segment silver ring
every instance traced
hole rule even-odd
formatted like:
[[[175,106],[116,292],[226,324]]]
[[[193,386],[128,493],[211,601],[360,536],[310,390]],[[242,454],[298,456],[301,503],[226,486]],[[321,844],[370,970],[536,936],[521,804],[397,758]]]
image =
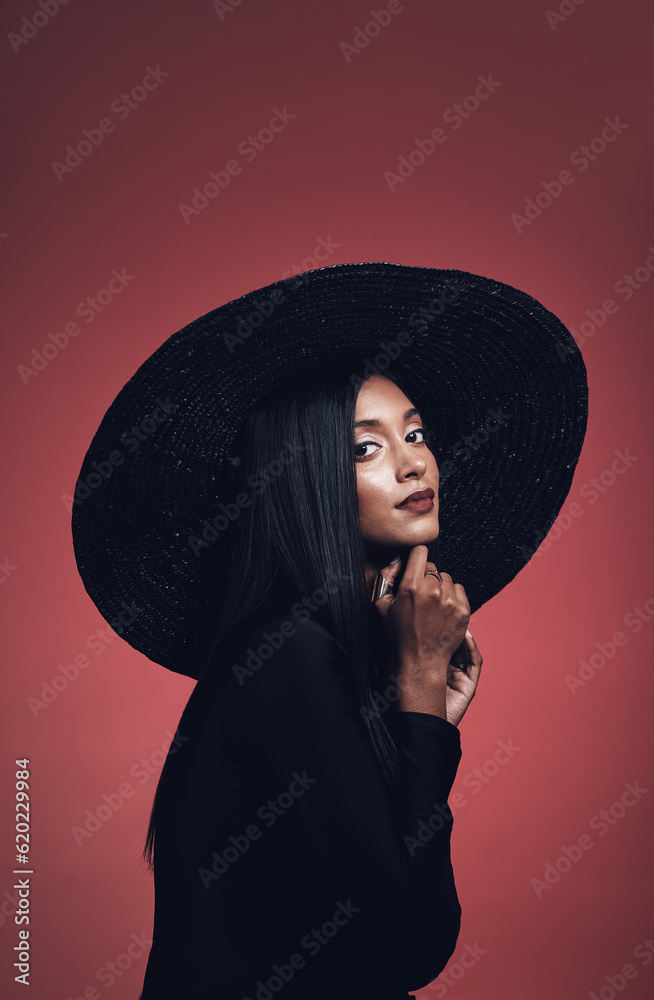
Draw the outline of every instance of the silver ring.
[[[425,572],[425,575],[429,575],[429,574],[437,576],[437,577],[441,583],[443,582],[441,576],[439,572],[435,570],[429,570]]]
[[[379,572],[377,575],[371,600],[374,602],[388,593],[393,593],[393,585]]]

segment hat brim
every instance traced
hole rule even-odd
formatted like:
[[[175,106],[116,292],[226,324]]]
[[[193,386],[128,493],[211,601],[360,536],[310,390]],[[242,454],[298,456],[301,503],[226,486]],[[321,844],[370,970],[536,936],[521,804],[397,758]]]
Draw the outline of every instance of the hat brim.
[[[82,463],[72,508],[74,554],[84,586],[105,619],[135,648],[166,668],[197,678],[225,585],[226,558],[234,533],[224,511],[235,500],[227,457],[240,423],[259,398],[298,375],[329,365],[352,365],[352,373],[401,373],[425,422],[435,433],[440,476],[440,565],[464,586],[473,612],[500,591],[523,568],[555,520],[570,489],[587,425],[588,390],[583,356],[563,323],[532,297],[510,285],[463,271],[374,262],[327,266],[259,288],[204,315],[169,337],[138,369],[107,410]],[[214,530],[210,545],[195,546],[190,539],[207,537],[208,526]]]

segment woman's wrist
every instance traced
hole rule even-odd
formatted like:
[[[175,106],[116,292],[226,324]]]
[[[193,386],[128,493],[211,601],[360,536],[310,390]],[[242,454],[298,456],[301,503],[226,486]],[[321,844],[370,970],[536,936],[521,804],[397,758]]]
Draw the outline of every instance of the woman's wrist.
[[[433,685],[446,687],[450,656],[439,653],[429,652],[412,658],[407,657],[399,659],[397,665],[397,672],[406,684],[426,686]]]
[[[409,663],[405,662],[400,665],[399,678],[399,698],[396,706],[398,711],[411,711],[427,713],[446,719],[447,663],[441,658],[431,657]]]

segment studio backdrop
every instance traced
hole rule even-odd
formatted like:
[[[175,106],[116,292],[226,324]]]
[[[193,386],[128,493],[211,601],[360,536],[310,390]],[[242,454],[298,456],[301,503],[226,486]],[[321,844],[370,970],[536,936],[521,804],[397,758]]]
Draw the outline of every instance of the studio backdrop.
[[[120,638],[133,607],[109,625],[96,610],[76,569],[70,526],[75,483],[86,449],[108,405],[143,361],[169,336],[198,316],[253,289],[313,268],[348,262],[381,261],[470,271],[524,289],[563,321],[581,349],[589,380],[589,428],[569,494],[550,532],[524,546],[524,568],[504,590],[474,613],[470,628],[485,659],[478,692],[460,727],[463,755],[450,800],[454,818],[452,858],[463,914],[458,945],[442,976],[416,994],[422,1000],[453,995],[458,1000],[648,1000],[654,993],[654,916],[651,905],[653,623],[651,394],[654,237],[652,206],[651,8],[639,0],[547,0],[323,2],[241,0],[86,3],[78,0],[7,0],[0,13],[3,29],[4,180],[1,225],[3,328],[2,518],[0,569],[3,645],[0,874],[0,982],[3,997],[47,1000],[137,1000],[152,938],[153,879],[139,860],[158,776],[194,681],[155,664]],[[175,415],[174,400],[163,399],[116,443],[114,465],[125,465]],[[449,467],[452,474],[504,424],[473,427]],[[235,333],[235,341],[257,335],[255,315]],[[103,489],[102,468],[87,488]]]

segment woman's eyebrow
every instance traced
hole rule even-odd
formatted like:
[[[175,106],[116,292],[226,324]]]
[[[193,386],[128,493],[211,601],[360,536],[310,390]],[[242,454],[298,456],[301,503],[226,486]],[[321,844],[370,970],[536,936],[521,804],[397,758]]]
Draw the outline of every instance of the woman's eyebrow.
[[[362,419],[354,423],[354,427],[365,425],[368,426],[379,426],[383,423],[378,419]],[[414,407],[407,410],[402,418],[405,422],[413,416],[420,413],[418,409]]]

